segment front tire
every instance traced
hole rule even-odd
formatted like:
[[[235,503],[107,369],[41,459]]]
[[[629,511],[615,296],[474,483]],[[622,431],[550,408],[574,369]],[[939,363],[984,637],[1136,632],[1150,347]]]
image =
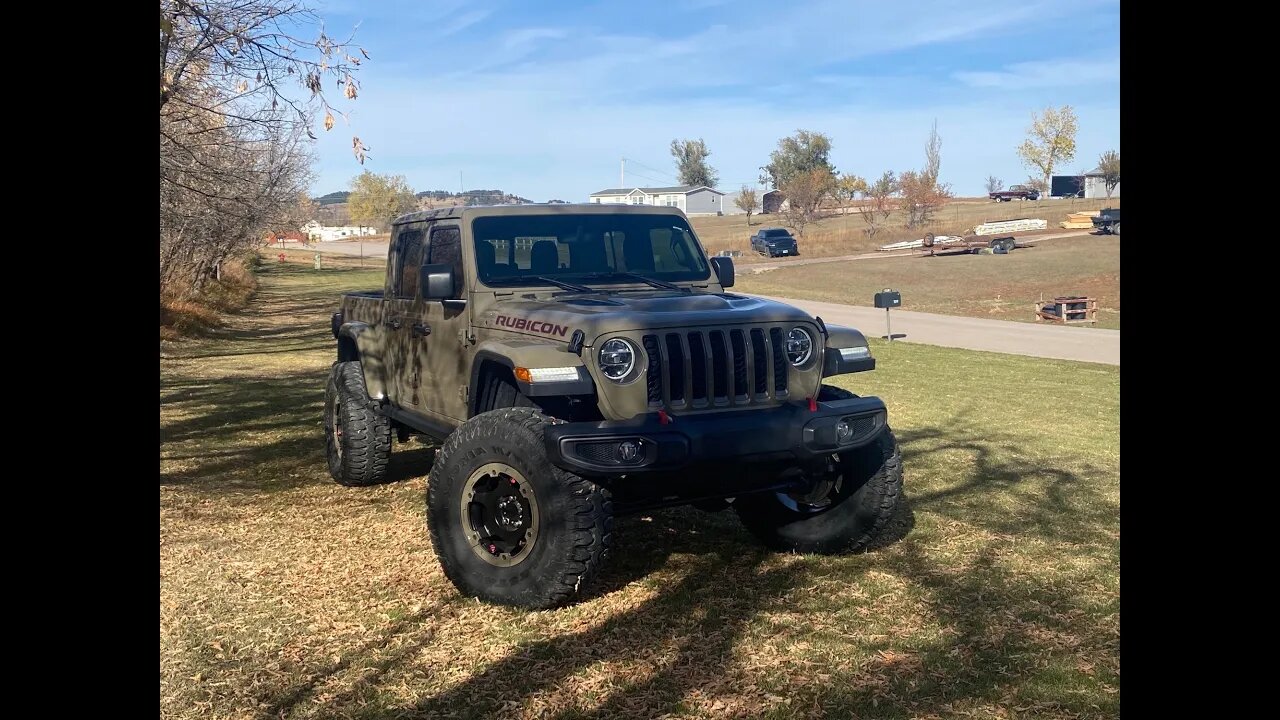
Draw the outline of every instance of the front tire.
[[[447,577],[465,595],[500,604],[531,609],[551,608],[567,603],[591,583],[607,555],[612,538],[612,505],[606,489],[550,463],[542,433],[553,421],[533,408],[506,408],[479,414],[462,425],[445,441],[430,475],[427,499],[427,521],[434,549]]]
[[[375,410],[368,396],[361,364],[358,360],[333,363],[326,387],[324,413],[324,424],[328,470],[333,479],[343,486],[368,486],[385,482],[391,454],[391,421]]]
[[[830,554],[864,551],[879,538],[888,526],[901,496],[902,482],[902,465],[901,454],[891,429],[886,427],[876,439],[864,446],[838,455],[834,460],[835,470],[822,497],[806,496],[784,493],[763,493],[739,497],[733,505],[746,528],[767,546],[783,552]],[[823,386],[818,398],[823,401],[856,397],[853,393],[831,386]]]

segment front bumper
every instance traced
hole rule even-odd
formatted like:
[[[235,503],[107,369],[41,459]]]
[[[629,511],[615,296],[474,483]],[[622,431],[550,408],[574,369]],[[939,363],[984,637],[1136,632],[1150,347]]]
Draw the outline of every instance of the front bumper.
[[[873,440],[887,424],[887,408],[878,397],[864,397],[816,403],[813,411],[808,403],[783,405],[775,408],[730,411],[673,417],[665,425],[656,413],[624,421],[562,423],[546,428],[544,435],[548,454],[555,465],[580,475],[603,476],[670,471],[706,461],[747,462],[757,459],[794,459],[799,461],[859,447]],[[845,421],[850,431],[845,439],[838,438],[837,425]]]

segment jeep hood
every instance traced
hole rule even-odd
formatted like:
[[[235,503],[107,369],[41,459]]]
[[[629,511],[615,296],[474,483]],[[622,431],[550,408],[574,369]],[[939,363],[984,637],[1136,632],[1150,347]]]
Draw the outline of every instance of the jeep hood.
[[[539,337],[569,340],[575,330],[581,329],[589,345],[605,333],[698,326],[770,323],[813,323],[812,317],[800,309],[783,303],[732,293],[687,293],[664,290],[599,294],[564,295],[542,299],[503,300],[475,318],[478,326],[495,330],[503,330]]]

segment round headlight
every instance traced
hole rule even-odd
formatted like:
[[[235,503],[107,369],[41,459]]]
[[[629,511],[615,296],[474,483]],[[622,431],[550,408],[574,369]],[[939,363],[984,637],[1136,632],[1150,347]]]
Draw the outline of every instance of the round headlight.
[[[599,363],[602,373],[610,380],[620,382],[630,374],[634,366],[636,352],[631,344],[626,340],[614,338],[603,343],[599,352]]]
[[[812,354],[813,340],[809,333],[802,328],[796,327],[789,331],[786,341],[786,350],[788,358],[793,366],[799,366],[808,361]]]

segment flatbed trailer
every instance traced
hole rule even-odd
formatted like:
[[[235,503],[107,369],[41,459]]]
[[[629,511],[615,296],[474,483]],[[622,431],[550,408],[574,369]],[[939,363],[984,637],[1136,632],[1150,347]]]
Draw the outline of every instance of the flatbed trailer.
[[[926,256],[930,257],[940,254],[967,253],[979,253],[982,249],[987,248],[998,254],[1005,254],[1018,247],[1028,247],[1024,244],[1019,244],[1013,236],[947,236],[935,237],[933,233],[927,233],[922,244],[918,249],[922,257]]]

